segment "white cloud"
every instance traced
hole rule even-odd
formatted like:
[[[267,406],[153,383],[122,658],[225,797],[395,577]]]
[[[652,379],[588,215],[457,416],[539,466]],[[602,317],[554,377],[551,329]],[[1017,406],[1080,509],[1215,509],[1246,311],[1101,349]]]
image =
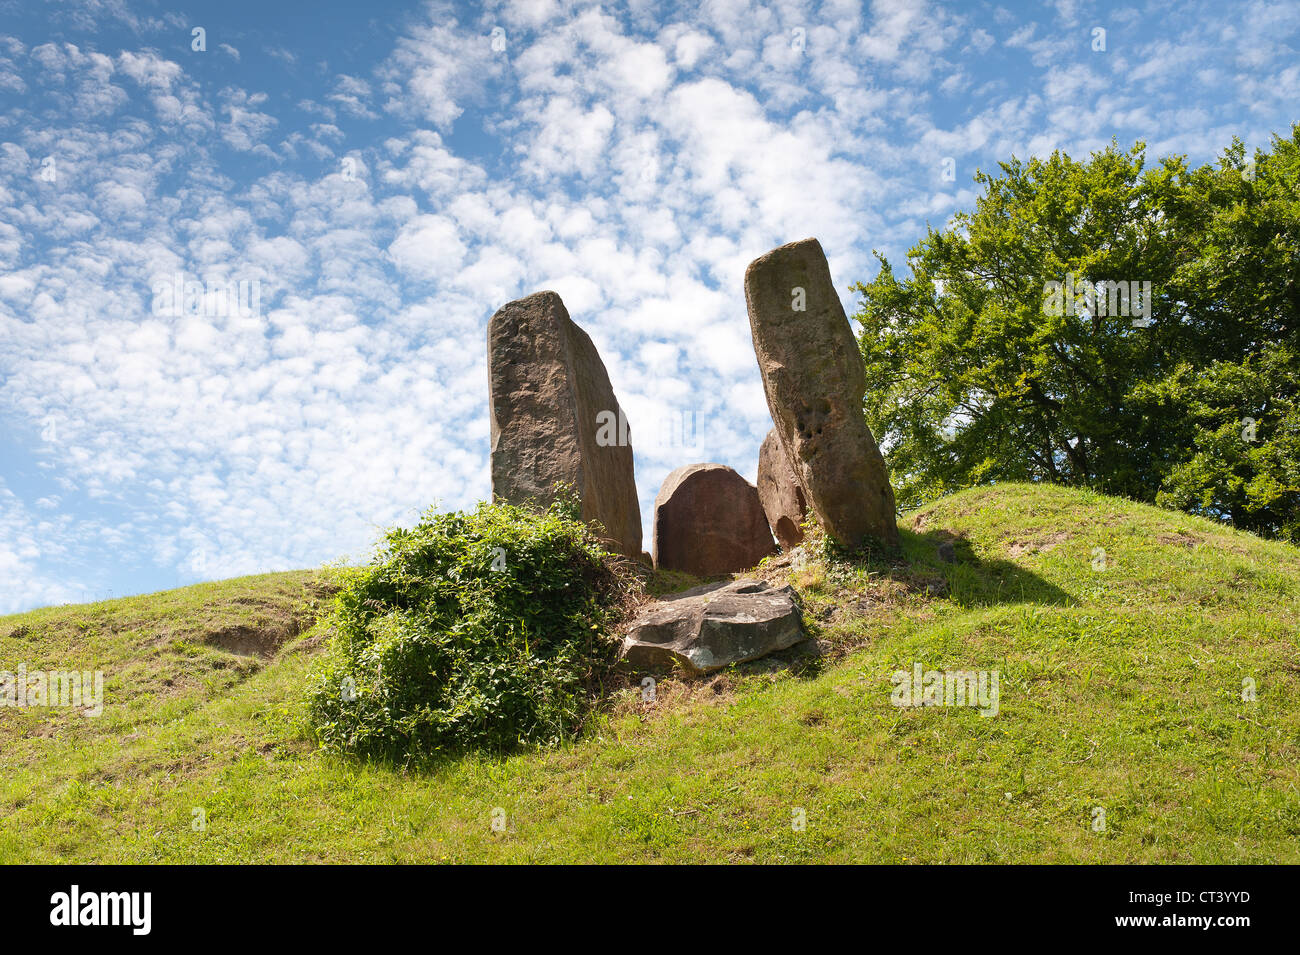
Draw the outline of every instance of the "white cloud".
[[[419,280],[427,281],[451,278],[458,273],[466,254],[466,248],[460,237],[455,223],[444,217],[433,215],[421,215],[405,224],[389,248],[389,253],[401,271]]]
[[[240,152],[256,149],[278,122],[274,117],[257,109],[267,101],[266,93],[248,93],[242,90],[228,89],[223,91],[223,111],[228,119],[220,126],[222,136],[229,145]]]

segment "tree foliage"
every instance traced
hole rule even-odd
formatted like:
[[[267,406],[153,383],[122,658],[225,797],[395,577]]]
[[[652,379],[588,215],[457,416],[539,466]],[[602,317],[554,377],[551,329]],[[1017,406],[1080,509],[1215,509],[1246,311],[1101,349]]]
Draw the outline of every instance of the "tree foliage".
[[[973,212],[958,213],[946,229],[930,232],[909,253],[910,276],[900,281],[883,255],[874,281],[853,286],[862,296],[860,342],[869,377],[865,413],[886,452],[901,507],[912,507],[961,487],[1007,480],[1045,480],[1178,507],[1270,536],[1300,538],[1300,128],[1249,158],[1238,140],[1213,164],[1191,169],[1181,156],[1147,167],[1143,143],[1126,150],[1114,145],[1080,163],[1056,151],[1049,159],[1001,163],[999,175],[976,174],[983,191]],[[1126,302],[1118,292],[1131,283],[1133,294]]]

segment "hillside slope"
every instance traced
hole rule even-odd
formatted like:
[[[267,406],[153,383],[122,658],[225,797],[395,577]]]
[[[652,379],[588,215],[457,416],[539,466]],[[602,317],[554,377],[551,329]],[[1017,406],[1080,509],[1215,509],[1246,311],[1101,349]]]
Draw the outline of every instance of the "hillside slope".
[[[936,503],[902,522],[910,566],[853,566],[782,557],[761,570],[800,589],[821,652],[692,684],[664,683],[654,704],[626,692],[591,736],[562,750],[452,761],[428,772],[398,771],[321,755],[295,729],[300,683],[321,635],[302,632],[321,611],[329,581],[314,574],[271,575],[121,601],[0,618],[0,667],[104,669],[107,705],[98,720],[61,710],[0,710],[0,854],[4,861],[905,861],[1298,862],[1300,854],[1300,551],[1175,513],[1058,487],[1010,485],[967,491]],[[998,715],[963,706],[900,708],[891,703],[891,673],[921,669],[999,671]],[[955,563],[939,558],[942,541],[950,541]],[[1256,699],[1242,700],[1246,679],[1255,681]],[[504,811],[505,831],[492,831],[497,809]]]

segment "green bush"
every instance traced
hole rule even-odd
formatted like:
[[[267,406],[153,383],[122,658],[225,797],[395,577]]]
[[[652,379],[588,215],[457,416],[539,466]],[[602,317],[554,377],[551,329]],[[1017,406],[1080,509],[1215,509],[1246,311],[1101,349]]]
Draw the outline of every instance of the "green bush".
[[[339,596],[330,622],[337,633],[312,675],[307,702],[308,723],[323,746],[363,756],[408,761],[466,749],[506,750],[525,744],[551,745],[576,734],[591,711],[598,681],[616,657],[617,643],[609,636],[623,587],[607,553],[579,519],[575,502],[566,498],[543,512],[502,504],[480,504],[473,512],[427,513],[415,528],[388,530],[372,565],[352,572]]]

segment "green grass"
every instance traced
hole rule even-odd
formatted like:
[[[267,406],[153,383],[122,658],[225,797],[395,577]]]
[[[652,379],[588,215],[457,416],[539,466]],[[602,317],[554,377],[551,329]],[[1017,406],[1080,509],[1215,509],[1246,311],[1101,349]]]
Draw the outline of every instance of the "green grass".
[[[98,720],[61,710],[0,710],[0,859],[15,862],[433,862],[697,861],[928,862],[1298,862],[1300,854],[1300,551],[1180,514],[1071,490],[1013,484],[963,492],[909,516],[903,537],[910,564],[854,566],[770,560],[760,573],[796,584],[821,651],[692,683],[664,682],[654,705],[626,690],[589,737],[558,750],[460,759],[418,772],[364,764],[319,753],[297,728],[302,681],[321,635],[305,629],[320,612],[329,580],[306,573],[247,578],[146,597],[0,618],[0,669],[102,669],[106,676],[107,708]],[[918,662],[926,669],[999,670],[1001,711],[991,719],[965,707],[896,708],[889,674]],[[953,539],[957,563],[941,562],[935,545]],[[1242,701],[1244,679],[1255,680],[1257,699]],[[495,808],[505,810],[505,831],[491,829]],[[1094,570],[1095,547],[1105,549],[1106,570]],[[1105,831],[1091,827],[1097,807],[1105,809]],[[804,832],[791,825],[796,808],[807,814]]]

